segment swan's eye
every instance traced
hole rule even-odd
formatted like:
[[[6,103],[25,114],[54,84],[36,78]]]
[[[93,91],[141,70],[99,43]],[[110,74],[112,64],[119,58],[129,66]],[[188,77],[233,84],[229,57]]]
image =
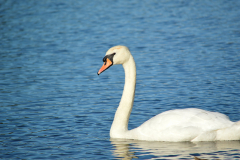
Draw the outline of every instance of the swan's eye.
[[[113,56],[117,53],[113,53],[109,55],[106,55],[103,59],[103,60],[105,66],[107,62],[107,57],[113,64]]]

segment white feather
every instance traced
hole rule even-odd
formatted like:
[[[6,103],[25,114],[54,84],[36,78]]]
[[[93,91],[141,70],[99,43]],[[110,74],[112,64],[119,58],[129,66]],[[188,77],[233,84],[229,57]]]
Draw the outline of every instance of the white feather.
[[[180,109],[172,110],[161,113],[155,116],[144,123],[140,126],[132,130],[128,130],[128,123],[133,104],[135,94],[136,76],[136,69],[135,62],[128,48],[124,46],[116,46],[109,49],[106,55],[116,53],[113,58],[113,64],[122,64],[125,72],[125,83],[123,92],[121,100],[118,108],[115,115],[110,132],[110,138],[118,138],[133,139],[153,141],[205,141],[228,140],[240,140],[240,122],[234,122],[230,121],[226,115],[216,112],[212,112],[194,108]]]

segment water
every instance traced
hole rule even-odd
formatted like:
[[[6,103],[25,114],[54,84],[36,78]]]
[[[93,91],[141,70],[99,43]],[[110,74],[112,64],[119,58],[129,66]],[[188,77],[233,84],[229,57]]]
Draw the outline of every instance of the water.
[[[192,159],[196,156],[202,158],[240,159],[240,142],[209,142],[193,143],[187,142],[177,143],[118,140],[109,139],[109,131],[115,111],[120,100],[124,83],[124,74],[121,66],[114,66],[99,76],[96,75],[106,51],[112,46],[121,44],[129,47],[135,59],[137,67],[137,80],[135,101],[129,124],[129,129],[136,127],[153,116],[165,110],[194,107],[224,113],[233,121],[240,121],[240,20],[240,1],[123,1],[76,1],[72,0],[66,1],[23,1],[1,0],[0,11],[0,105],[0,159],[7,159],[160,159]]]

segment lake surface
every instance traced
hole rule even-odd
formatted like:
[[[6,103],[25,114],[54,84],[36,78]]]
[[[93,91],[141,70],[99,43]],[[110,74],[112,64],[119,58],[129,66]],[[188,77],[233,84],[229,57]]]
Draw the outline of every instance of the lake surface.
[[[0,0],[0,7],[0,139],[0,159],[146,159],[192,159],[196,156],[202,158],[240,159],[240,141],[220,142],[202,142],[198,143],[184,142],[179,143],[138,141],[109,139],[109,130],[122,93],[124,82],[124,73],[121,66],[114,66],[99,76],[97,72],[102,65],[102,59],[109,48],[116,45],[127,45],[131,51],[137,64],[137,79],[135,101],[129,124],[129,129],[133,129],[155,115],[168,110],[174,109],[195,107],[211,111],[217,111],[227,115],[233,121],[240,121],[240,1],[228,1],[224,0],[212,1],[172,1],[164,0],[160,1],[152,0],[144,1],[130,0],[114,1],[106,0],[102,1],[72,0],[67,1],[59,0],[24,1]]]

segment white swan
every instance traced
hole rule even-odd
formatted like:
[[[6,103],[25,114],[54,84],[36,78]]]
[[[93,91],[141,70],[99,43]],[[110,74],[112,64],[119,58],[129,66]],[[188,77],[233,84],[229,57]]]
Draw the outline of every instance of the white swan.
[[[100,70],[98,71],[98,75],[100,74],[111,66],[117,64],[122,64],[125,72],[125,83],[123,92],[121,100],[118,108],[115,114],[114,120],[111,127],[110,134],[110,138],[115,138],[132,139],[154,141],[205,141],[228,140],[240,140],[240,121],[236,122],[231,122],[226,115],[216,112],[204,111],[206,110],[191,108],[183,109],[179,109],[167,111],[157,115],[145,122],[140,126],[132,130],[128,130],[128,123],[133,104],[135,94],[136,74],[136,68],[134,59],[130,52],[128,48],[124,46],[116,46],[111,48],[107,51],[106,55],[103,59],[104,63]]]

